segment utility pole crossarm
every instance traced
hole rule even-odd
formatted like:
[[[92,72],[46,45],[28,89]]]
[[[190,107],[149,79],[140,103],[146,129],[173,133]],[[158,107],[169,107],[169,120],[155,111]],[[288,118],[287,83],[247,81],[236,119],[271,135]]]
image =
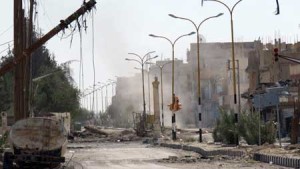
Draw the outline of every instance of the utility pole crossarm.
[[[11,70],[21,61],[27,57],[30,57],[30,54],[40,47],[50,39],[62,30],[68,27],[68,25],[78,18],[86,12],[89,11],[95,6],[96,2],[95,0],[90,0],[89,2],[85,3],[75,12],[66,19],[65,20],[61,20],[59,25],[58,25],[37,41],[29,47],[23,51],[22,56],[18,57],[12,61],[8,63],[2,67],[0,67],[0,76],[4,75],[7,72]]]

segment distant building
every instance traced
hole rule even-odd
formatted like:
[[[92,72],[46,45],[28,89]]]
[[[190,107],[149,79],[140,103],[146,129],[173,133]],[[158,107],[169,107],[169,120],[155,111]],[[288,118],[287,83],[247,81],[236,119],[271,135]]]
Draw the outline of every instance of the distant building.
[[[200,43],[200,71],[201,87],[202,109],[203,123],[205,127],[210,127],[214,125],[216,120],[219,115],[219,108],[234,108],[234,103],[233,94],[232,61],[230,65],[231,70],[228,70],[228,60],[232,60],[231,46],[231,42],[226,42],[224,43]],[[253,42],[235,42],[235,59],[239,61],[239,70],[240,71],[236,70],[236,76],[240,75],[239,76],[240,82],[240,94],[248,89],[248,75],[246,71],[248,63],[248,58],[251,57],[251,53],[255,51],[255,46],[259,43],[255,41]],[[198,97],[197,93],[198,87],[197,79],[198,74],[197,67],[197,43],[192,43],[189,52],[188,50],[187,61],[191,72],[193,89],[195,89],[193,93],[194,100],[193,105],[195,113],[197,114],[196,110],[198,102],[196,102]],[[238,76],[236,79],[236,91],[238,96]],[[245,100],[241,99],[241,107],[243,108],[245,104]]]
[[[208,43],[202,42],[200,45],[200,67],[202,110],[202,119],[203,127],[212,127],[215,123],[218,116],[220,107],[227,108],[234,108],[233,97],[232,70],[228,70],[227,64],[229,59],[231,60],[231,42],[221,43]],[[192,43],[187,51],[187,55],[186,62],[175,59],[175,72],[174,90],[182,105],[182,110],[176,113],[176,120],[178,127],[197,127],[198,121],[198,114],[197,110],[198,100],[198,96],[197,92],[198,88],[197,53],[197,43]],[[142,94],[142,81],[140,73],[130,77],[119,77],[117,80],[116,91],[116,95],[113,100],[114,107],[118,107],[117,112],[122,114],[129,105],[134,111],[143,111]],[[261,45],[258,40],[253,42],[239,42],[235,43],[235,59],[239,59],[239,65],[240,93],[247,91],[249,87],[248,73],[246,69],[248,65],[248,60],[253,57],[257,57],[257,46]],[[164,102],[165,124],[171,127],[171,112],[167,105],[171,104],[172,64],[167,64],[163,70],[163,88]],[[160,70],[156,65],[161,65],[172,61],[168,58],[167,60],[157,61],[156,64],[150,66],[150,82],[154,81],[154,76],[157,76],[160,82]],[[148,91],[147,71],[145,74],[145,86],[146,108],[148,113],[149,98]],[[241,102],[242,108],[245,107],[246,100],[241,98]],[[150,87],[150,94],[152,95],[152,84]],[[152,96],[150,98],[150,104],[152,104]],[[238,84],[237,91],[238,93]]]

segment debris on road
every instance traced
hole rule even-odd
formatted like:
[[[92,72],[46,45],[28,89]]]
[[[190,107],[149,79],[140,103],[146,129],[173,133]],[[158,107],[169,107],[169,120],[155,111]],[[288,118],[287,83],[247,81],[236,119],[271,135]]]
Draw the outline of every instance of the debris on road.
[[[108,135],[109,134],[103,131],[104,130],[99,129],[95,126],[94,126],[88,125],[90,126],[84,126],[85,129],[90,132],[93,133],[106,136],[107,138]]]
[[[73,142],[108,142],[106,141],[113,142],[117,142],[132,141],[136,141],[141,139],[142,138],[138,137],[133,129],[123,129],[107,128],[103,128],[96,126],[89,125],[84,127],[84,131],[77,131],[72,133],[74,137],[74,139],[70,141]]]

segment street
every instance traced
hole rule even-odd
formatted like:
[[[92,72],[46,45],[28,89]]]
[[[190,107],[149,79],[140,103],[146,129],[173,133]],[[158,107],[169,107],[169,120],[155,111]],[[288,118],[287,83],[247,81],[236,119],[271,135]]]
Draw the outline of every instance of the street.
[[[159,147],[140,143],[142,142],[126,142],[114,143],[109,142],[105,143],[71,143],[69,146],[69,150],[65,157],[68,159],[73,155],[72,159],[69,163],[70,168],[79,169],[97,169],[101,168],[110,169],[126,169],[124,168],[136,169],[188,169],[186,168],[195,169],[205,168],[212,169],[236,169],[240,168],[247,169],[285,169],[285,167],[256,162],[256,161],[240,159],[234,159],[230,157],[224,157],[218,156],[211,159],[203,159],[196,153]]]

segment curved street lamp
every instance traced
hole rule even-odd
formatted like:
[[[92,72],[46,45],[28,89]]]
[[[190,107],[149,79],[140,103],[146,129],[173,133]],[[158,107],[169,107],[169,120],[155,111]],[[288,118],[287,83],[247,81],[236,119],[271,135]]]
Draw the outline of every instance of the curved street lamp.
[[[235,8],[242,0],[240,0],[234,4],[232,8],[231,8],[223,2],[222,2],[218,0],[203,0],[206,1],[212,1],[217,2],[225,6],[228,10],[230,14],[231,28],[231,36],[232,56],[232,60],[235,61],[235,57],[234,44],[234,38],[233,21],[233,12]],[[236,81],[235,62],[233,62],[233,82],[234,98],[234,102],[236,105],[237,101],[236,86]]]
[[[172,42],[169,38],[162,36],[155,35],[153,34],[149,34],[150,37],[159,38],[161,38],[166,40],[171,43],[172,49],[172,97],[171,95],[172,101],[172,105],[173,105],[175,100],[174,85],[174,56],[175,58],[174,53],[174,48],[176,43],[179,39],[183,37],[188,36],[195,34],[195,32],[191,32],[187,34],[185,34],[180,36]],[[174,111],[172,109],[172,125],[173,123],[172,129],[173,127],[172,134],[172,139],[175,140],[176,140],[176,128],[175,124],[176,118]]]
[[[146,56],[147,56],[155,52],[156,51],[152,51],[150,52],[149,52],[142,57],[139,55],[135,53],[128,53],[129,55],[133,55],[139,58],[137,59],[125,58],[125,60],[129,61],[133,61],[139,63],[141,65],[142,81],[142,85],[143,101],[143,112],[141,130],[142,131],[144,132],[145,131],[146,123],[146,106],[145,97],[144,80],[144,64],[149,61],[153,59],[158,57],[157,55],[153,57],[150,57],[146,58]]]
[[[174,18],[179,19],[185,20],[191,22],[195,28],[197,33],[197,61],[198,79],[198,102],[199,108],[198,106],[199,116],[199,142],[202,142],[202,136],[201,121],[202,117],[201,116],[201,95],[200,78],[200,43],[199,30],[201,25],[206,21],[213,18],[216,18],[223,15],[223,13],[219,13],[218,15],[212,16],[207,18],[202,21],[201,21],[197,26],[195,22],[188,18],[180,17],[173,14],[169,14],[169,16]]]
[[[236,74],[235,59],[234,42],[234,38],[233,21],[233,12],[235,8],[242,0],[240,0],[234,4],[232,8],[231,8],[223,2],[222,2],[219,0],[202,0],[205,1],[212,1],[217,2],[225,6],[228,10],[230,14],[231,28],[231,38],[232,54],[232,59],[233,69],[232,67],[233,75],[233,82],[234,98],[234,104],[238,103],[237,102],[236,85]],[[235,120],[237,124],[238,122],[238,115],[235,111]],[[237,145],[239,144],[238,137],[237,135],[236,139],[236,143]]]
[[[150,86],[150,68],[148,71],[147,68],[145,68],[147,69],[142,71],[146,71],[147,72],[148,82],[148,86],[147,84],[148,88],[148,99],[149,103],[148,108],[149,106],[148,112],[151,113],[151,101]],[[134,67],[134,69],[138,70],[142,70],[142,69],[143,68]],[[147,62],[144,64],[148,64],[152,62]]]

